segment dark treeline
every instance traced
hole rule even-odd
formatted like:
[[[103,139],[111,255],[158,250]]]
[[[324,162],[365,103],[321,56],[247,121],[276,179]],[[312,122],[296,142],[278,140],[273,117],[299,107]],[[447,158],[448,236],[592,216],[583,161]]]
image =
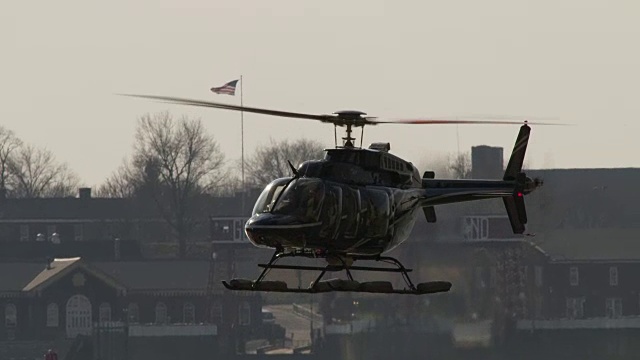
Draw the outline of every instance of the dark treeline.
[[[176,119],[168,112],[142,115],[138,120],[132,154],[95,190],[98,197],[133,197],[159,189],[177,199],[196,194],[229,195],[241,189],[240,169],[241,161],[228,161],[213,135],[208,133],[200,119],[191,119],[185,116]],[[50,150],[25,143],[10,130],[0,125],[0,186],[7,198],[74,197],[81,184],[80,177],[64,162],[58,161]],[[319,159],[323,157],[323,144],[306,138],[293,141],[273,141],[260,145],[252,155],[245,159],[245,183],[247,187],[261,188],[274,179],[290,175],[289,160],[295,165],[310,159]],[[439,177],[467,178],[470,173],[470,153],[463,153],[442,158],[430,159],[419,166],[437,170]]]
[[[25,143],[15,135],[13,131],[0,125],[0,189],[4,192],[4,196],[19,198],[54,197],[63,197],[75,194],[80,183],[79,177],[69,168],[67,164],[58,162],[50,150]]]
[[[228,161],[213,135],[208,133],[200,119],[191,119],[185,116],[174,118],[168,111],[154,114],[145,114],[138,119],[131,155],[125,158],[122,163],[96,190],[96,197],[119,198],[129,198],[153,205],[172,230],[179,246],[179,255],[184,256],[198,209],[199,199],[207,195],[212,197],[230,195],[241,190],[240,161]],[[66,163],[59,162],[49,150],[24,143],[10,130],[0,126],[0,188],[8,198],[38,198],[75,196],[81,183],[78,175],[73,172]],[[294,141],[282,140],[260,145],[252,155],[245,159],[245,186],[253,188],[262,188],[274,179],[291,175],[288,160],[296,166],[306,160],[324,158],[324,147],[321,143],[306,139],[299,139]],[[448,174],[460,178],[467,177],[469,173],[468,153],[447,159],[446,164],[432,164],[431,168],[436,167],[444,168]]]

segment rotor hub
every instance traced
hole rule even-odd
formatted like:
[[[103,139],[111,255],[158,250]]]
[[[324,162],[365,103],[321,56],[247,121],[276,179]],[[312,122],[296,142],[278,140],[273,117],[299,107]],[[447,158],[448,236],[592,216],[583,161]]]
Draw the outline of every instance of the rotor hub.
[[[343,110],[332,113],[335,115],[330,121],[332,123],[336,126],[345,126],[349,129],[347,130],[349,133],[351,126],[358,127],[364,127],[365,125],[372,124],[368,117],[365,117],[366,113],[360,111],[354,110]]]
[[[338,115],[339,118],[344,119],[359,119],[363,117],[366,113],[360,111],[354,110],[342,110],[340,111],[334,112],[334,114]]]

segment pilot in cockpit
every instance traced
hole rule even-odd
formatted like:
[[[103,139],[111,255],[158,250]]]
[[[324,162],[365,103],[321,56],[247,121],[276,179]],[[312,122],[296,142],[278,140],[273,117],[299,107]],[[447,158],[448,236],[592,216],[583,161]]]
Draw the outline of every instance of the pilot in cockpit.
[[[320,184],[310,184],[307,196],[308,201],[307,202],[307,207],[305,215],[305,219],[315,220],[317,214],[317,210],[319,207],[322,200],[322,192],[320,188]]]

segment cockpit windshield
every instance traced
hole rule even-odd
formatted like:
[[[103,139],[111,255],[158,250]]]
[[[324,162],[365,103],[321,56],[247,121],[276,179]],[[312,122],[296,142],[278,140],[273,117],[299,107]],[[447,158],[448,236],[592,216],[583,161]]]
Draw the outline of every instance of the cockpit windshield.
[[[318,221],[322,204],[325,194],[325,187],[323,182],[319,179],[307,178],[300,178],[291,182],[284,190],[277,200],[271,212],[275,214],[291,215],[296,217],[305,221]]]
[[[287,183],[292,179],[290,178],[282,178],[273,181],[265,188],[257,200],[253,210],[252,214],[257,214],[271,211],[275,202]]]

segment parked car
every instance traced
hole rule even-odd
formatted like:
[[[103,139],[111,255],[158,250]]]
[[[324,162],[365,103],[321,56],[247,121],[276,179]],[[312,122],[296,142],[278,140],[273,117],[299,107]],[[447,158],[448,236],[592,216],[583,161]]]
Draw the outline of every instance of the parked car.
[[[263,323],[267,324],[271,324],[275,323],[275,317],[272,312],[266,309],[262,309],[262,319]]]

